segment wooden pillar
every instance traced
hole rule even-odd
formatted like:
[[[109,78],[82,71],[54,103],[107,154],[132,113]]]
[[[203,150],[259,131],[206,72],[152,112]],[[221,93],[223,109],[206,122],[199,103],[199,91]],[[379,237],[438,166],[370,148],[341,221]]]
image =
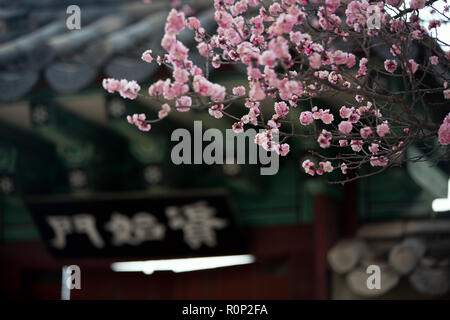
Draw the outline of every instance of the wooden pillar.
[[[315,260],[314,299],[329,299],[328,272],[327,260],[326,258],[328,249],[337,238],[338,234],[337,217],[337,205],[330,199],[327,196],[319,194],[314,196],[313,202],[314,210],[314,258]]]
[[[339,221],[340,237],[349,238],[354,236],[357,230],[358,218],[357,212],[358,212],[357,205],[358,207],[357,198],[357,185],[356,181],[350,181],[352,182],[345,183],[343,188],[344,190],[344,195],[343,200],[339,209]]]

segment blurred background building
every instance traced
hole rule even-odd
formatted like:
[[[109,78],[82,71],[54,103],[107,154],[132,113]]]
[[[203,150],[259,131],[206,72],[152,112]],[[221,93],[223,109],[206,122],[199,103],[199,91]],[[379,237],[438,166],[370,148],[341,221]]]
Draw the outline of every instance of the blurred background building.
[[[232,123],[212,118],[206,113],[172,113],[165,121],[154,125],[147,134],[126,123],[126,114],[144,113],[154,119],[161,106],[149,99],[124,100],[116,95],[109,95],[101,87],[102,77],[138,80],[145,91],[149,84],[169,75],[166,69],[139,60],[143,51],[150,48],[157,56],[165,20],[170,4],[165,1],[154,1],[150,4],[139,1],[105,0],[78,0],[77,4],[81,9],[81,30],[68,30],[66,24],[68,1],[40,0],[0,1],[0,295],[5,298],[60,299],[62,266],[79,265],[82,271],[82,290],[72,290],[71,299],[267,299],[418,298],[449,297],[450,222],[447,213],[432,213],[431,204],[434,199],[447,197],[448,163],[432,166],[418,163],[391,169],[385,173],[342,185],[330,185],[320,177],[308,178],[299,166],[315,144],[308,141],[293,141],[290,156],[281,159],[278,175],[260,176],[258,165],[174,165],[170,159],[172,131],[177,128],[193,129],[194,120],[201,120],[204,128],[230,129]],[[206,197],[218,189],[230,199],[231,205],[225,209],[236,215],[237,229],[242,231],[246,252],[254,255],[256,262],[245,265],[184,273],[158,272],[148,275],[141,272],[120,273],[111,270],[111,262],[130,261],[121,253],[114,257],[113,250],[105,257],[56,257],[52,255],[28,203],[29,199],[92,199],[101,193],[112,200],[147,194],[156,204],[161,194],[175,201],[191,191]],[[230,87],[245,83],[240,70],[224,66],[212,74],[213,80]],[[381,265],[383,290],[371,291],[365,287],[366,267],[372,264]],[[215,28],[209,1],[186,1],[200,16],[202,25],[210,29]],[[170,255],[151,251],[140,252],[140,260],[186,256],[193,252]],[[193,47],[192,34],[185,32],[179,37]],[[202,58],[193,50],[192,60],[201,64]],[[317,101],[318,105],[328,106],[329,101]],[[404,241],[411,238],[419,241]]]

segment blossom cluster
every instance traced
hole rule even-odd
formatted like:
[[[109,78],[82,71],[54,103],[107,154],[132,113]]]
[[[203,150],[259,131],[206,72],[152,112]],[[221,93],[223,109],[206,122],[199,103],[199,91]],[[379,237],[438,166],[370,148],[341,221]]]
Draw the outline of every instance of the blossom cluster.
[[[144,131],[148,131],[151,129],[151,125],[150,124],[145,122],[146,120],[146,115],[144,114],[134,114],[131,116],[127,116],[127,120],[129,123],[134,125],[140,129],[138,130]]]
[[[265,130],[256,136],[255,142],[266,150],[285,156],[291,151],[286,139],[293,137],[310,138],[317,142],[318,150],[334,147],[339,149],[336,157],[321,156],[323,160],[316,164],[310,159],[303,162],[302,167],[309,175],[321,175],[339,168],[343,174],[366,163],[373,167],[386,167],[405,153],[407,146],[430,137],[430,130],[442,146],[450,144],[448,115],[441,126],[429,123],[429,117],[425,120],[416,112],[416,108],[429,108],[428,103],[414,104],[425,101],[423,96],[432,94],[443,100],[450,99],[447,74],[441,71],[449,67],[450,52],[428,46],[425,60],[411,54],[411,40],[419,44],[431,37],[430,31],[440,27],[440,19],[434,19],[425,27],[420,17],[420,10],[428,5],[424,0],[411,0],[408,6],[401,0],[378,1],[356,0],[345,2],[338,0],[279,0],[268,3],[258,0],[214,0],[214,18],[218,28],[210,35],[195,16],[188,17],[185,12],[172,9],[167,18],[161,45],[167,54],[153,58],[151,49],[142,54],[143,61],[167,65],[172,77],[155,81],[148,89],[148,94],[162,103],[157,120],[165,117],[173,110],[187,112],[194,108],[207,110],[210,115],[218,120],[229,113],[224,111],[234,103],[241,102],[245,107],[244,115],[232,117],[235,121],[231,128],[237,133],[243,132],[246,126],[259,126]],[[246,86],[235,86],[230,92],[222,85],[209,80],[209,68],[218,69],[225,64],[243,64],[248,82]],[[102,86],[111,93],[117,92],[125,98],[135,99],[141,87],[133,81],[105,79]],[[315,106],[313,100],[339,93],[348,101],[340,109],[333,105],[326,109]],[[193,32],[196,45],[190,49],[178,39],[178,35],[186,28]],[[142,115],[133,115],[127,120],[142,130],[150,130],[150,125]],[[388,52],[381,62],[367,54],[381,42]],[[207,66],[203,69],[191,60],[189,54],[191,49],[197,50],[207,61]],[[441,84],[430,89],[422,82],[426,74],[434,75]],[[386,85],[389,79],[399,79],[406,88],[396,91]],[[262,101],[268,98],[274,99],[272,110],[262,110]],[[446,5],[442,12],[434,11],[444,17],[450,8]]]
[[[134,81],[128,81],[124,79],[120,80],[121,81],[111,78],[107,78],[109,79],[103,79],[103,88],[109,92],[110,93],[119,92],[120,96],[124,98],[131,99],[131,100],[136,99],[137,96],[141,88],[137,82],[133,80]]]

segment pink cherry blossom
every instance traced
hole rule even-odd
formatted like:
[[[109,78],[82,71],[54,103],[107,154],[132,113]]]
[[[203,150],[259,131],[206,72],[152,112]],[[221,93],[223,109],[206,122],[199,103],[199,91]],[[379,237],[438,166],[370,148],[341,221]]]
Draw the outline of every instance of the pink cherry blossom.
[[[276,63],[276,56],[274,52],[270,50],[266,50],[268,51],[264,51],[259,57],[259,62],[261,65],[265,65],[271,68],[275,67]]]
[[[348,117],[348,121],[352,123],[357,123],[359,121],[360,117],[358,113],[354,112]]]
[[[362,149],[363,141],[361,140],[351,140],[350,143],[351,149],[356,152],[360,152]]]
[[[446,99],[450,99],[450,89],[447,89],[443,91],[444,97]]]
[[[347,68],[351,68],[356,64],[356,60],[355,55],[350,53],[349,55],[348,53],[346,65]]]
[[[368,147],[368,148],[371,153],[376,155],[379,151],[379,145],[376,143],[372,143],[371,146]]]
[[[202,95],[203,96],[209,96],[212,94],[213,88],[213,84],[201,75],[195,75],[193,79],[193,87],[194,91]]]
[[[308,175],[314,176],[315,174],[315,172],[314,167],[315,167],[314,163],[310,160],[305,160],[304,162],[303,160],[302,166],[305,171],[305,173],[310,174]]]
[[[369,127],[365,127],[360,129],[360,134],[363,139],[367,139],[373,132],[373,130]]]
[[[211,65],[215,68],[217,69],[218,68],[221,66],[220,59],[218,55],[217,55],[213,56],[213,57],[211,61]]]
[[[347,174],[347,170],[348,168],[346,164],[344,163],[343,162],[340,166],[341,171],[343,174]]]
[[[307,59],[309,59],[309,63],[310,65],[313,69],[317,69],[321,67],[321,58],[320,54],[316,53],[314,53]]]
[[[152,50],[146,50],[142,55],[141,59],[146,62],[151,63],[153,61],[153,57],[151,56],[152,52]]]
[[[385,60],[384,65],[385,68],[387,72],[393,73],[397,68],[397,62],[394,60]]]
[[[323,129],[317,140],[318,143],[321,148],[326,148],[330,147],[331,143],[332,136],[331,132],[327,131],[328,130]]]
[[[242,133],[243,131],[243,123],[241,122],[237,122],[232,125],[233,132],[234,131],[236,133]]]
[[[320,168],[316,169],[316,174],[321,175],[323,175],[323,173],[330,172],[334,171],[332,165],[330,161],[325,161],[327,162],[319,162],[319,167]]]
[[[109,93],[113,93],[120,90],[121,86],[120,81],[112,78],[107,78],[109,79],[103,79],[102,85],[103,83],[103,88],[109,92]]]
[[[431,64],[436,65],[438,64],[439,60],[440,59],[436,56],[431,56],[429,59]]]
[[[191,97],[187,96],[182,96],[176,100],[176,103],[177,111],[183,112],[191,110],[190,109],[191,104],[192,106],[192,101]]]
[[[197,45],[197,48],[200,54],[201,55],[205,57],[211,56],[212,54],[211,48],[210,47],[207,43],[203,42],[202,42]]]
[[[167,22],[165,28],[165,33],[168,35],[177,35],[180,31],[184,29],[185,25],[185,16],[183,12],[180,12],[175,9],[172,9],[169,14],[167,20]]]
[[[342,106],[340,109],[340,114],[341,118],[348,118],[352,115],[354,108],[347,108],[346,106]]]
[[[420,9],[424,8],[426,1],[427,0],[411,0],[410,3],[410,8],[413,9]]]
[[[377,134],[381,137],[383,137],[388,134],[390,133],[390,129],[388,124],[385,122],[379,125],[378,125],[376,130]]]
[[[165,79],[157,79],[148,87],[148,94],[156,101],[164,101],[156,119],[147,120],[144,114],[130,115],[127,120],[142,131],[150,131],[150,125],[166,117],[173,107],[180,111],[188,111],[193,107],[199,110],[208,110],[209,115],[217,119],[228,117],[234,119],[232,129],[241,134],[246,124],[264,129],[255,136],[255,142],[264,149],[283,156],[289,153],[289,141],[295,139],[311,139],[327,150],[312,151],[320,162],[304,161],[302,165],[308,175],[320,175],[331,172],[339,167],[344,175],[350,168],[359,178],[359,168],[369,162],[372,167],[388,166],[395,157],[395,164],[409,160],[398,155],[411,144],[428,140],[435,134],[441,145],[449,145],[449,114],[440,126],[434,122],[435,117],[423,116],[441,112],[450,96],[449,79],[445,72],[450,56],[450,50],[442,50],[434,42],[441,43],[442,31],[439,27],[446,21],[447,5],[440,12],[425,0],[390,0],[374,2],[363,0],[277,0],[266,2],[258,0],[216,0],[212,2],[216,27],[206,23],[203,27],[191,8],[175,0],[166,20],[160,46],[166,51],[154,58],[150,49],[142,53],[142,60],[150,63],[154,60],[166,70],[156,75],[168,73]],[[102,83],[105,90],[128,99],[137,99],[141,86],[135,81],[106,78]],[[242,83],[233,88],[212,81],[210,76],[218,72],[228,72],[235,65],[245,72]],[[313,106],[318,102],[345,103],[339,110],[339,121],[334,124],[336,114],[323,106]],[[394,106],[404,107],[404,99],[413,101],[421,112],[410,113]],[[301,129],[293,123],[297,108],[302,109],[311,103],[310,111],[300,111],[299,121],[302,126],[313,126]],[[370,28],[374,12],[379,10],[381,28]],[[198,53],[204,57],[207,65],[196,65]],[[424,54],[418,56],[411,48],[428,48]],[[392,81],[407,84],[406,89],[392,85]],[[388,49],[380,63],[380,49]],[[433,16],[425,22],[425,10]],[[232,106],[230,113],[224,111],[225,106]],[[192,31],[180,34],[186,27]],[[282,136],[281,144],[275,137]],[[238,109],[237,103],[246,107]],[[338,158],[340,163],[332,164]],[[425,108],[435,108],[430,112]]]
[[[277,153],[278,154],[282,156],[286,156],[289,152],[290,151],[290,147],[289,144],[283,143],[284,144],[279,144],[277,145],[275,150]]]
[[[170,108],[169,104],[166,103],[161,106],[162,109],[158,112],[158,118],[161,119],[165,118],[169,113],[171,110],[171,106]]]
[[[406,63],[406,68],[407,72],[412,73],[414,74],[418,69],[419,65],[412,59],[409,59],[407,65]]]
[[[352,130],[353,127],[351,122],[347,121],[341,121],[338,126],[339,131],[345,134],[349,134]]]
[[[222,112],[224,105],[222,104],[217,104],[215,105],[214,105],[208,109],[209,114],[217,119],[219,119],[223,117],[223,113]]]
[[[173,76],[176,81],[181,83],[185,83],[189,81],[189,73],[187,70],[180,68],[175,68],[174,73],[173,71]]]
[[[287,104],[283,101],[275,103],[274,108],[275,111],[278,116],[284,116],[289,113],[289,108]]]
[[[329,110],[325,110],[327,111],[323,112],[321,119],[322,120],[324,124],[330,124],[334,121],[334,117],[332,113],[331,115],[329,112]]]
[[[322,109],[318,110],[317,106],[316,106],[312,108],[312,115],[314,120],[318,120],[322,118],[323,111]]]
[[[276,2],[272,4],[269,8],[269,13],[273,16],[277,16],[278,14],[279,13],[283,11],[279,3]]]
[[[389,162],[387,158],[383,156],[377,157],[379,156],[372,156],[370,159],[370,164],[375,167],[376,166],[386,166]]]
[[[135,125],[139,130],[144,131],[148,131],[151,129],[151,125],[147,123],[145,123],[146,119],[146,118],[145,114],[133,114],[132,116],[128,115],[127,117],[127,121],[131,124]]]
[[[187,27],[192,30],[196,30],[200,28],[200,21],[195,17],[189,17],[187,20]]]
[[[243,86],[237,86],[239,87],[234,87],[232,91],[234,95],[240,96],[245,95],[246,91],[245,87]]]
[[[221,101],[225,99],[226,91],[225,87],[221,85],[217,84],[213,84],[212,88],[211,99],[212,101],[216,102]]]
[[[332,59],[333,63],[337,64],[338,65],[342,64],[346,64],[348,59],[348,53],[346,53],[340,50],[336,50],[332,55]]]
[[[305,112],[301,112],[300,117],[300,123],[305,126],[310,125],[314,121],[312,113],[309,111],[303,111]]]
[[[266,96],[266,95],[263,88],[262,89],[259,83],[260,82],[252,82],[250,86],[249,97],[254,100],[263,100]]]
[[[385,1],[390,5],[398,8],[399,7],[403,4],[403,0],[389,0]]]
[[[140,90],[140,86],[138,85],[136,81],[128,81],[124,79],[123,78],[120,82],[120,86],[119,93],[121,97],[131,99],[131,100],[136,99],[137,95]]]
[[[444,119],[444,120],[439,129],[438,134],[438,140],[441,145],[446,145],[450,144],[450,112]]]
[[[364,57],[360,59],[359,67],[360,67],[356,76],[357,80],[358,79],[366,75],[367,70],[368,60],[368,59]]]

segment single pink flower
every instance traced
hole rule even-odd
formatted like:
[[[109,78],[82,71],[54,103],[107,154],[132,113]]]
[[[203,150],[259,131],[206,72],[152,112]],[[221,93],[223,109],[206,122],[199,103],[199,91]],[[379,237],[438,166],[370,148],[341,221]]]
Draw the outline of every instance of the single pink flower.
[[[280,116],[284,116],[288,114],[289,112],[289,106],[283,101],[279,102],[276,102],[274,105],[274,109],[277,115]]]
[[[387,158],[384,156],[376,157],[378,156],[373,156],[370,158],[370,162],[371,166],[386,166],[388,163],[389,162]]]
[[[371,128],[369,127],[365,127],[360,129],[360,134],[363,139],[367,139],[373,132]]]
[[[264,89],[262,89],[259,83],[260,82],[252,82],[250,86],[249,97],[253,100],[263,100],[266,96]]]
[[[409,73],[413,73],[413,74],[418,70],[419,64],[416,63],[413,59],[409,59],[407,64],[406,67],[406,71]]]
[[[183,12],[179,12],[175,9],[172,9],[169,14],[167,18],[167,21],[165,27],[165,33],[168,35],[177,35],[180,31],[184,29],[185,25],[185,16]]]
[[[214,105],[208,109],[209,114],[217,119],[219,119],[223,117],[223,113],[222,112],[224,105],[222,104],[217,104],[215,105]]]
[[[315,172],[314,167],[315,167],[314,163],[310,160],[309,159],[304,161],[303,160],[302,166],[305,171],[305,173],[310,174],[308,175],[314,176],[315,174]]]
[[[264,51],[259,57],[259,62],[261,65],[265,65],[269,67],[270,68],[274,68],[276,64],[276,56],[274,52],[270,50],[266,50],[268,51]]]
[[[425,7],[426,0],[411,0],[410,3],[410,8],[413,9],[421,9]]]
[[[363,141],[361,140],[351,140],[350,145],[353,151],[356,152],[360,152],[362,149]]]
[[[309,111],[303,111],[305,112],[301,112],[300,117],[300,123],[305,126],[310,125],[314,120],[311,112]]]
[[[148,131],[151,129],[151,125],[150,124],[145,122],[146,121],[146,117],[145,114],[133,114],[132,116],[128,115],[127,117],[127,121],[131,124],[135,125],[139,130],[144,131]]]
[[[234,87],[232,90],[233,94],[238,96],[242,96],[245,95],[246,91],[245,87],[243,86],[237,86],[239,87]]]
[[[325,161],[327,162],[319,162],[319,167],[316,171],[316,172],[318,175],[322,175],[324,173],[329,173],[333,171],[333,167],[330,161]]]
[[[331,132],[327,131],[328,130],[323,129],[317,140],[318,143],[321,148],[327,148],[331,146],[331,142],[332,136]]]
[[[158,113],[158,118],[161,119],[166,117],[171,110],[171,107],[166,103],[161,106],[162,108]]]
[[[390,5],[398,8],[399,7],[403,4],[403,0],[389,0],[385,1]]]
[[[142,55],[141,59],[146,62],[151,63],[153,61],[153,57],[151,56],[152,52],[152,50],[146,50]]]
[[[387,72],[393,73],[397,68],[397,62],[394,60],[385,60],[384,65],[385,68]]]
[[[308,58],[310,66],[314,69],[316,69],[320,68],[322,62],[321,57],[321,55],[317,53],[314,53]]]
[[[379,151],[379,145],[375,143],[372,143],[370,147],[369,145],[369,148],[368,148],[371,153],[373,154],[377,154]]]
[[[443,92],[445,100],[446,99],[450,99],[450,89],[445,90]]]
[[[377,130],[376,128],[377,133],[380,137],[384,137],[386,135],[390,133],[390,129],[388,124],[385,122],[377,126]]]
[[[120,81],[112,78],[106,78],[108,79],[103,79],[102,84],[104,89],[108,91],[109,93],[113,93],[119,90],[121,86]]]
[[[190,106],[192,105],[192,101],[191,97],[187,96],[182,96],[176,100],[176,103],[177,111],[181,112],[185,112],[190,110]]]
[[[343,105],[340,109],[340,114],[341,118],[349,118],[353,112],[354,108],[348,108],[344,106]]]
[[[353,127],[351,122],[347,121],[341,121],[338,126],[339,131],[345,134],[349,134],[352,130]]]
[[[275,150],[277,153],[278,154],[282,156],[286,156],[289,152],[290,151],[290,147],[289,144],[285,143],[283,144],[279,144],[277,145]]]
[[[136,99],[137,95],[141,88],[137,82],[133,80],[134,81],[128,81],[124,79],[123,78],[120,82],[120,86],[119,93],[123,98],[127,98],[132,100]]]
[[[431,56],[429,59],[431,64],[436,65],[438,64],[439,60],[440,59],[436,56]]]
[[[237,122],[232,125],[232,130],[236,133],[242,133],[243,131],[243,123],[241,122]]]
[[[187,27],[192,30],[198,30],[196,29],[200,28],[200,22],[197,18],[193,17],[189,17],[187,20]]]
[[[322,115],[321,121],[322,120],[324,124],[331,124],[334,120],[334,116],[328,112],[324,112]]]

